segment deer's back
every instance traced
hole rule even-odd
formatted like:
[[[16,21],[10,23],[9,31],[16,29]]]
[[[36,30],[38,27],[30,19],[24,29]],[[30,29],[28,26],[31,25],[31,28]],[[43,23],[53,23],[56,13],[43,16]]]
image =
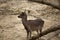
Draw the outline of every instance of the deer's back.
[[[44,21],[40,19],[35,19],[37,20],[29,20],[28,19],[27,24],[32,31],[38,30],[39,28],[43,26],[44,22]]]
[[[33,26],[37,26],[45,24],[44,23],[44,21],[40,19],[35,19],[37,20],[29,20],[27,21],[28,25]]]

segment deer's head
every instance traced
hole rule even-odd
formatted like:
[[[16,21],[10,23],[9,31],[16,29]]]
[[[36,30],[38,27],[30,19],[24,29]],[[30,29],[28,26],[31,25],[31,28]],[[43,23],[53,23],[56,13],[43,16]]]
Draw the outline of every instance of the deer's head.
[[[18,18],[22,18],[27,17],[26,13],[24,12],[22,12],[18,17]]]

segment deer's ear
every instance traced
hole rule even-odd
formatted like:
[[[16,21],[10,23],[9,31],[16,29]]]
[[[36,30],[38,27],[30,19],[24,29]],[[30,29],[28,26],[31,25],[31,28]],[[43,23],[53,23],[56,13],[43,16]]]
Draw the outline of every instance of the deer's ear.
[[[28,10],[28,13],[30,13],[30,10]]]
[[[23,13],[20,15],[24,16],[25,14],[25,12],[21,12]]]
[[[24,13],[26,12],[22,12],[22,15],[26,14]]]

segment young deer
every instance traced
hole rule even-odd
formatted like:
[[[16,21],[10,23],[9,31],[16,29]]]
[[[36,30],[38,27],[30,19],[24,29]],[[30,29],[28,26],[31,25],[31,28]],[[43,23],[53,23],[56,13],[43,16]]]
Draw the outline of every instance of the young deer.
[[[32,31],[36,31],[38,34],[41,33],[43,25],[44,25],[44,21],[41,19],[29,20],[27,20],[27,17],[26,12],[22,12],[18,17],[18,18],[22,18],[22,22],[26,30],[27,34],[27,40],[30,38],[31,38],[31,33]],[[38,33],[38,31],[39,31],[39,32]]]

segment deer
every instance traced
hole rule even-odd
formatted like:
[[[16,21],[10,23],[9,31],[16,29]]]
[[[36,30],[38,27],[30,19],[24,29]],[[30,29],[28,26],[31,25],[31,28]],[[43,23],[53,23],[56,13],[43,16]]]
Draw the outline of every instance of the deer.
[[[22,12],[19,16],[18,14],[18,18],[21,18],[22,19],[22,23],[27,33],[27,40],[29,40],[30,37],[31,39],[31,35],[33,31],[36,31],[37,33],[38,34],[42,32],[42,29],[44,24],[44,20],[41,19],[41,18],[33,20],[27,20],[27,16],[26,12]],[[30,13],[30,11],[27,12]]]

